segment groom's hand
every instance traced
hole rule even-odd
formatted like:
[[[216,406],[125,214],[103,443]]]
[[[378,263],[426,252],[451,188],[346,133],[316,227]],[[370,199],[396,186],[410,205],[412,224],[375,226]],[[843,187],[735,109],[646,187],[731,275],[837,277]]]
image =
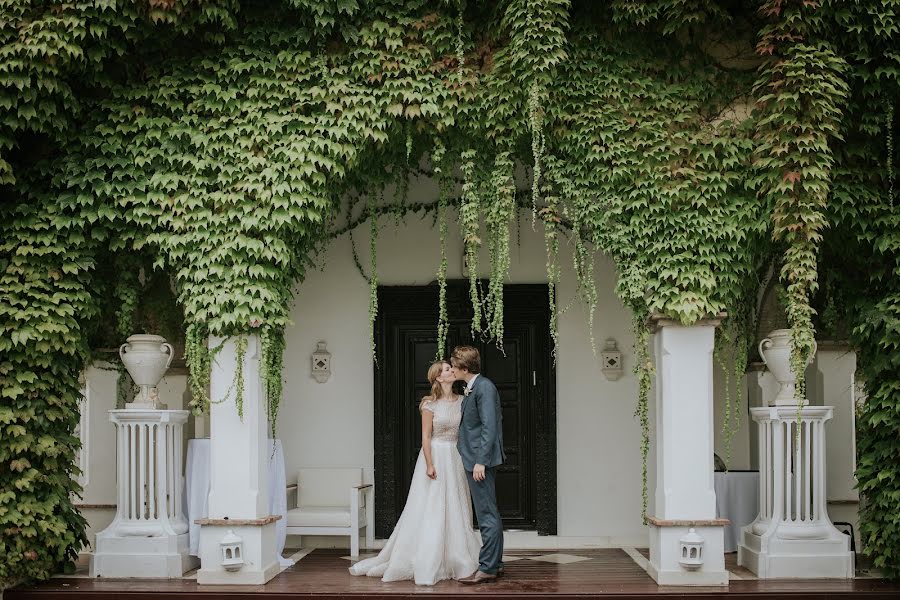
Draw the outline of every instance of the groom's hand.
[[[481,464],[475,464],[473,471],[473,479],[479,482],[485,480],[485,466]]]

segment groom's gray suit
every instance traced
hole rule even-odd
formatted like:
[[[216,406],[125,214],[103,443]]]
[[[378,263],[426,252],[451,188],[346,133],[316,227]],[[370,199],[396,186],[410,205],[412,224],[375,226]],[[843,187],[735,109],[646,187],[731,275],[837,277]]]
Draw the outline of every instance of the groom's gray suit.
[[[502,520],[497,506],[495,485],[496,469],[504,460],[501,407],[499,394],[493,383],[481,374],[471,383],[471,389],[463,400],[457,447],[465,469],[482,537],[482,546],[479,558],[479,571],[495,575],[502,566],[503,538]],[[475,464],[485,465],[485,480],[474,481],[473,472]]]

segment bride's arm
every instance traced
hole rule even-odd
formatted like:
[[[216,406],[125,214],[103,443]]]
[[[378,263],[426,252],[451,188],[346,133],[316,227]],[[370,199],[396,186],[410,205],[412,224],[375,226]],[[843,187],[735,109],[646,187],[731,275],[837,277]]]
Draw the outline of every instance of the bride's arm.
[[[432,460],[432,454],[431,441],[433,425],[433,412],[428,407],[424,407],[421,411],[422,423],[422,448],[426,463],[427,468],[426,472],[429,478],[436,479],[437,475],[434,468]]]

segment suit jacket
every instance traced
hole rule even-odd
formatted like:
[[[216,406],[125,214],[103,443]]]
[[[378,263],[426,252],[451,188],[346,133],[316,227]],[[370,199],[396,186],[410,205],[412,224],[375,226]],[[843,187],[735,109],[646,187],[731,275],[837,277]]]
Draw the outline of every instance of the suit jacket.
[[[502,436],[502,414],[499,394],[493,383],[483,375],[479,375],[474,382],[470,394],[462,399],[461,417],[457,447],[466,471],[473,471],[475,464],[481,464],[487,467],[494,467],[502,464],[505,457]]]

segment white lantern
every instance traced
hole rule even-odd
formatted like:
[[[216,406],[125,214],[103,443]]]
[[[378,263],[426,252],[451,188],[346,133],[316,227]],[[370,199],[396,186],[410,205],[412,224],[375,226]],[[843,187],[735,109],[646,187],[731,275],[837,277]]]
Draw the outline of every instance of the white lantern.
[[[698,570],[702,565],[704,560],[703,556],[704,538],[695,532],[695,528],[690,528],[688,533],[680,538],[680,555],[679,562],[684,569],[691,570]]]
[[[228,530],[226,534],[220,542],[220,546],[222,553],[222,565],[226,571],[238,571],[244,564],[242,553],[242,538],[234,534],[233,530]]]
[[[601,369],[605,377],[610,381],[614,381],[620,378],[623,373],[622,358],[621,353],[617,347],[617,342],[612,338],[608,338],[605,343],[605,347],[601,353]]]
[[[311,370],[312,376],[317,382],[322,383],[326,382],[329,378],[331,373],[330,366],[331,353],[326,350],[326,342],[320,340],[317,344],[317,349],[312,355],[312,365]]]

